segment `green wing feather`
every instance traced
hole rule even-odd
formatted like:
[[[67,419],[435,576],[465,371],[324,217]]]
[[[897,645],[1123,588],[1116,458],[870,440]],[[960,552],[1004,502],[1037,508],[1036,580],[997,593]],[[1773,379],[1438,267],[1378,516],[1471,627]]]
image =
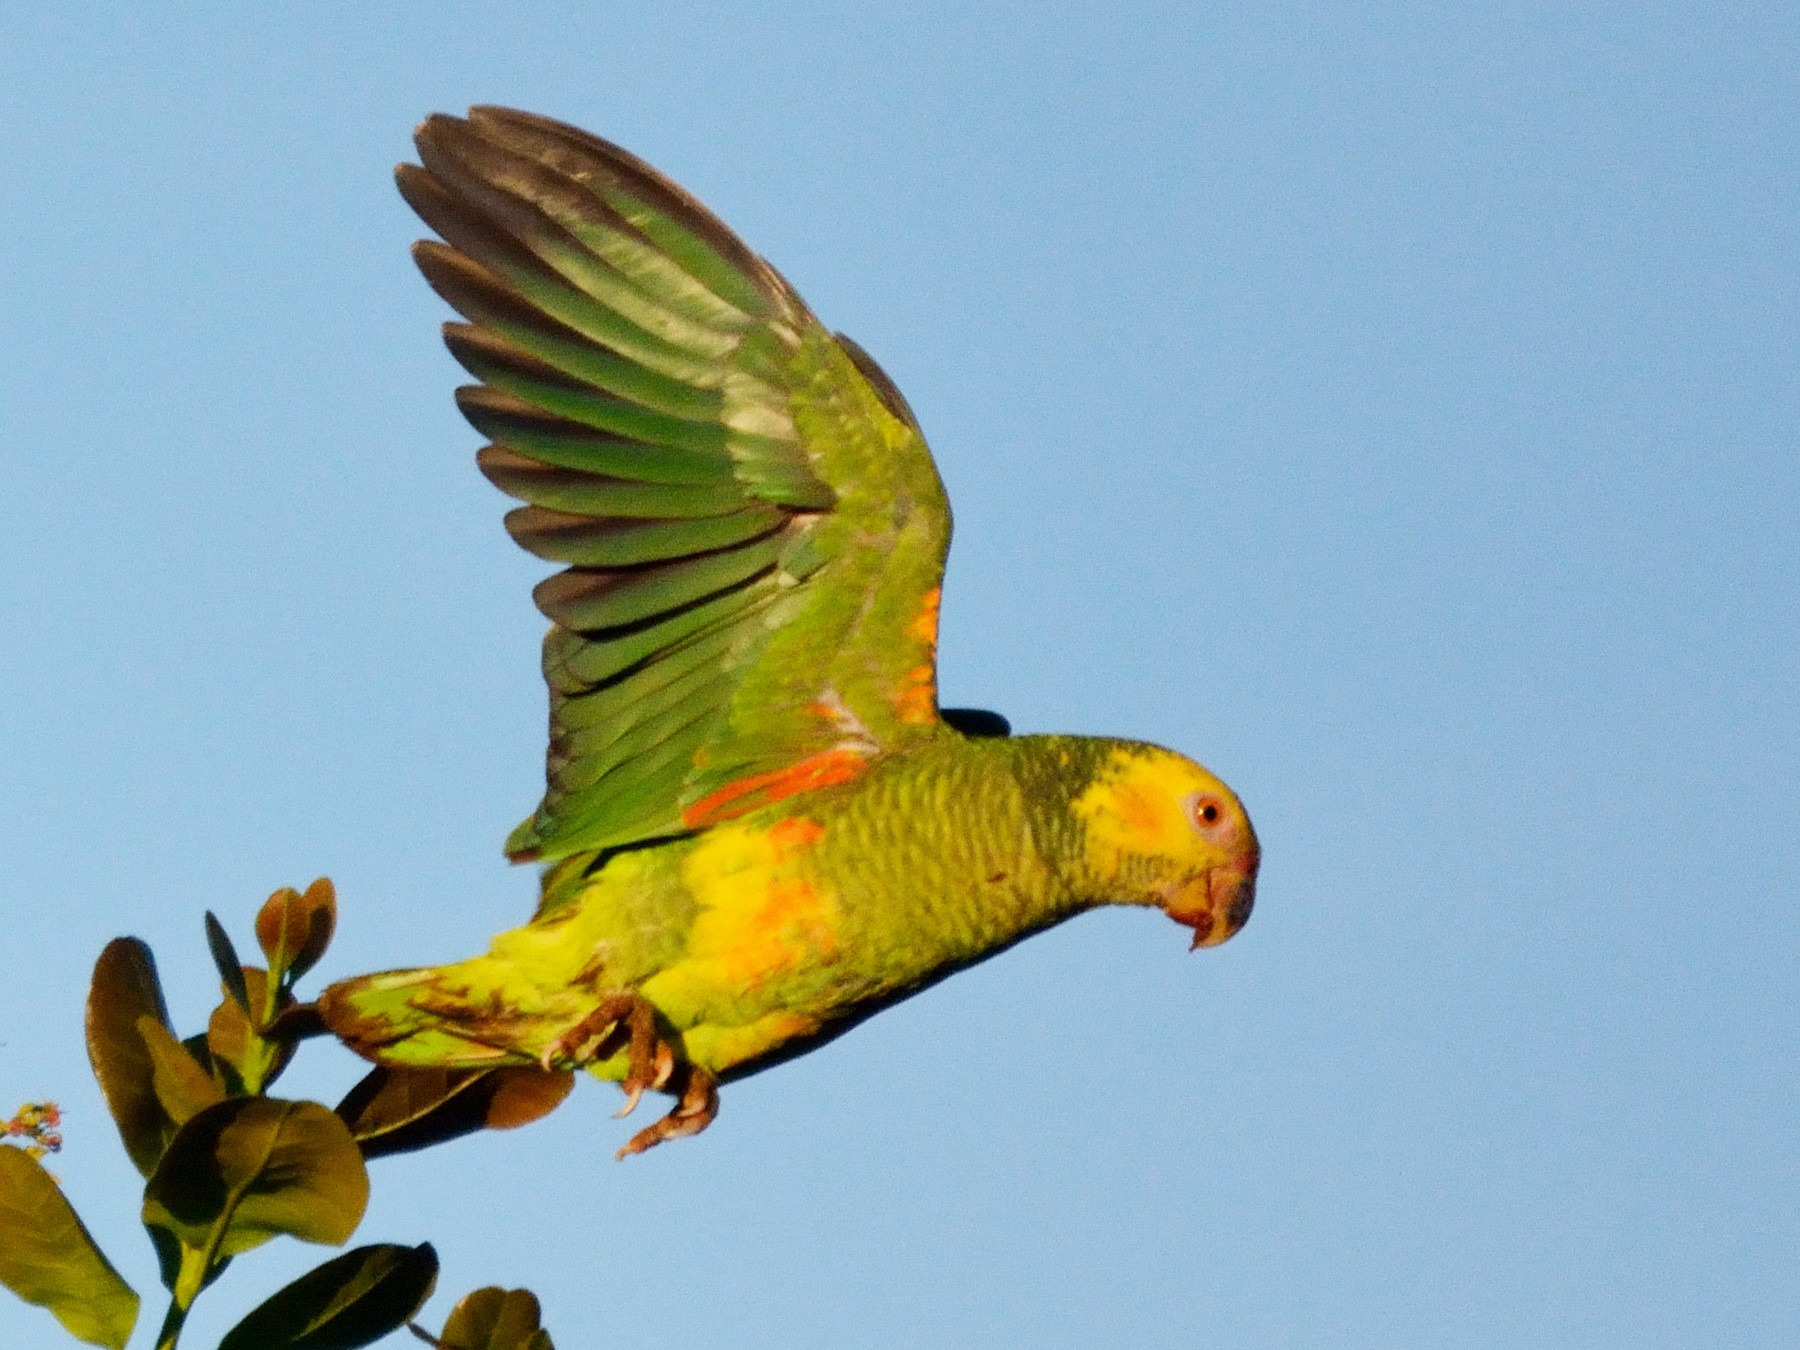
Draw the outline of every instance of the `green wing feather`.
[[[913,415],[891,382],[856,345],[827,333],[783,279],[686,193],[619,148],[561,123],[506,109],[475,108],[466,120],[434,115],[416,134],[422,164],[398,170],[401,193],[444,242],[420,242],[414,254],[429,282],[469,323],[445,325],[451,353],[481,383],[458,391],[460,409],[491,442],[477,457],[490,481],[525,504],[506,517],[512,537],[537,556],[567,565],[533,593],[552,625],[543,653],[551,701],[547,796],[507,844],[514,859],[554,859],[696,829],[784,796],[853,777],[873,758],[936,735],[935,607],[951,525],[942,487]]]

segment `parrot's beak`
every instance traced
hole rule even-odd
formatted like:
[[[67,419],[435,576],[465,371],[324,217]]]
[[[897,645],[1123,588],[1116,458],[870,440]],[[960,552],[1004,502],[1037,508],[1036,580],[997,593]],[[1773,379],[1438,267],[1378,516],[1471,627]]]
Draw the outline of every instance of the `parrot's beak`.
[[[1259,853],[1253,849],[1238,859],[1217,867],[1174,888],[1163,906],[1169,917],[1194,929],[1193,949],[1221,944],[1244,926],[1253,908]]]

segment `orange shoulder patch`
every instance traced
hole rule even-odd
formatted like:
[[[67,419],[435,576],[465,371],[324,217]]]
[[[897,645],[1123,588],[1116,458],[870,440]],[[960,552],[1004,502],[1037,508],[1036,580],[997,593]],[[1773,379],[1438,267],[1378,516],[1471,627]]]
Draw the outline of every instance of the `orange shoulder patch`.
[[[932,587],[923,597],[920,609],[909,622],[906,631],[907,636],[928,646],[935,650],[937,639],[941,601],[941,587]]]
[[[936,695],[933,667],[928,664],[920,664],[907,671],[904,678],[906,682],[893,700],[897,717],[904,723],[919,725],[931,722],[936,717]]]
[[[860,750],[838,748],[814,755],[778,770],[751,776],[725,785],[685,809],[682,814],[683,824],[692,829],[736,818],[796,794],[850,781],[866,769],[867,758]]]
[[[925,660],[904,671],[901,686],[891,697],[898,720],[909,725],[925,725],[936,718],[935,659],[941,600],[941,587],[933,587],[923,595],[919,608],[904,630],[906,636],[923,647]]]

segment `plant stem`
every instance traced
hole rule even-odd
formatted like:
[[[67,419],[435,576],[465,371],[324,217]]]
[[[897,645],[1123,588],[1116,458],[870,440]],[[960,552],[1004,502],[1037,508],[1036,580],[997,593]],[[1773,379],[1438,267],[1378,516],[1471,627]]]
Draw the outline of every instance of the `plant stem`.
[[[173,1296],[156,1343],[156,1350],[175,1350],[188,1310]]]
[[[215,1225],[205,1249],[195,1249],[183,1245],[179,1267],[171,1294],[171,1303],[158,1339],[156,1350],[174,1350],[192,1302],[204,1286],[208,1272],[212,1269],[224,1230],[223,1223]]]

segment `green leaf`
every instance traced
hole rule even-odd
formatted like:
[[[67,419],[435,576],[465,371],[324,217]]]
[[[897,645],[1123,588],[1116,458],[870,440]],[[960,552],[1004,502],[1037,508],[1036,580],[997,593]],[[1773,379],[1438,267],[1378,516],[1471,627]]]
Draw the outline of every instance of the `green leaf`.
[[[251,1005],[243,974],[243,969],[230,938],[216,916],[210,910],[205,912],[204,923],[209,950],[227,993],[248,1011]]]
[[[102,1254],[51,1176],[38,1162],[20,1149],[0,1147],[0,1281],[25,1301],[48,1308],[67,1331],[81,1341],[122,1350],[138,1318],[139,1299]]]
[[[208,1071],[168,1028],[148,1015],[139,1018],[138,1031],[153,1065],[152,1076],[154,1094],[167,1116],[179,1127],[204,1109],[222,1100],[225,1094]]]
[[[150,948],[137,938],[117,938],[108,944],[96,962],[86,1008],[86,1040],[91,1064],[130,1159],[142,1174],[149,1175],[179,1126],[159,1101],[154,1082],[154,1061],[139,1030],[139,1019],[148,1017],[167,1029],[167,1015]]]
[[[415,1248],[391,1244],[366,1245],[327,1261],[277,1292],[238,1323],[221,1342],[218,1350],[358,1350],[406,1324],[429,1296],[435,1284],[438,1263],[434,1248],[428,1242]]]
[[[540,1328],[540,1306],[536,1297],[526,1289],[505,1290],[492,1285],[473,1292],[457,1303],[437,1343],[446,1350],[553,1350],[548,1333]]]
[[[422,1149],[478,1130],[515,1128],[546,1115],[568,1097],[574,1074],[521,1066],[481,1069],[412,1069],[378,1066],[364,1076],[337,1107],[367,1158]]]
[[[300,977],[320,959],[330,942],[336,924],[336,903],[334,886],[329,879],[321,877],[313,882],[303,894],[286,887],[271,895],[257,916],[255,927],[258,942],[268,959],[271,969],[288,984]]]
[[[346,1242],[361,1220],[370,1187],[361,1154],[345,1123],[320,1103],[262,1098],[234,1098],[206,1108],[189,1120],[172,1141],[146,1186],[143,1219],[146,1225],[173,1233],[187,1249],[231,1256],[247,1251],[281,1233],[332,1246]]]

